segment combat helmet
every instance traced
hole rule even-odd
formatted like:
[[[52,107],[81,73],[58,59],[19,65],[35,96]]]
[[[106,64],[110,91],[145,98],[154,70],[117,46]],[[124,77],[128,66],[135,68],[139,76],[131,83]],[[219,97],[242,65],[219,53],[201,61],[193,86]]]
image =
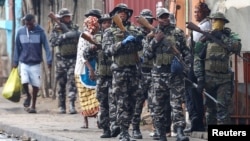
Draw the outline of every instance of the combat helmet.
[[[63,8],[59,10],[58,14],[56,14],[56,17],[59,18],[63,18],[65,16],[72,16],[72,15],[68,9],[67,8]]]
[[[154,18],[152,12],[150,9],[143,9],[140,13],[140,17],[141,16],[147,19],[152,19],[156,20],[155,16]],[[139,16],[135,16],[137,19]]]
[[[164,8],[158,8],[156,12],[157,18],[158,18],[164,14],[168,14],[169,16],[170,13],[168,9]]]
[[[104,21],[111,20],[112,19],[109,14],[103,14],[102,17],[97,21],[100,23],[102,23]]]
[[[110,17],[113,17],[116,13],[117,12],[120,10],[126,10],[128,15],[128,19],[132,16],[133,12],[133,10],[128,8],[127,4],[121,3],[119,4],[117,4],[115,8],[109,13]]]
[[[99,18],[97,19],[101,18],[101,10],[99,9],[92,9],[88,11],[89,12],[85,14],[85,17],[92,16]]]
[[[220,12],[217,12],[215,13],[210,16],[208,16],[208,18],[213,19],[220,19],[224,21],[225,23],[229,23],[229,22],[228,18],[227,20],[224,14]]]

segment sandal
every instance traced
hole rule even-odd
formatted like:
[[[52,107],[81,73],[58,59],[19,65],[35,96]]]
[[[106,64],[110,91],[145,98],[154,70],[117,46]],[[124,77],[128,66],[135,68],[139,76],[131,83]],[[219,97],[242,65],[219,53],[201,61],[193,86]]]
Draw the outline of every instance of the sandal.
[[[31,98],[26,98],[23,104],[24,107],[29,107],[31,103]]]
[[[80,128],[86,129],[89,127],[84,125]]]
[[[37,109],[32,108],[28,108],[26,111],[29,113],[37,113],[36,110]]]

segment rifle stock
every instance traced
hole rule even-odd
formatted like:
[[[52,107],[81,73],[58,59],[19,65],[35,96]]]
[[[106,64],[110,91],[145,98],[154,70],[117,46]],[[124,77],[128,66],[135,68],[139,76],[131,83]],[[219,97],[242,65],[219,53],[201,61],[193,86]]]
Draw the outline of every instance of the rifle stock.
[[[54,21],[62,28],[64,33],[70,31],[66,25],[60,22],[58,18],[57,18],[53,12],[50,12],[48,16],[49,17]]]
[[[113,16],[112,19],[115,23],[121,30],[122,32],[126,32],[127,31],[123,24],[121,19],[119,15],[117,14]]]
[[[94,45],[98,47],[98,48],[102,45],[100,44],[99,44],[95,41],[88,35],[84,32],[81,34],[81,37],[89,42]]]
[[[137,22],[148,29],[154,31],[155,29],[155,27],[150,24],[144,17],[140,16],[137,18]]]

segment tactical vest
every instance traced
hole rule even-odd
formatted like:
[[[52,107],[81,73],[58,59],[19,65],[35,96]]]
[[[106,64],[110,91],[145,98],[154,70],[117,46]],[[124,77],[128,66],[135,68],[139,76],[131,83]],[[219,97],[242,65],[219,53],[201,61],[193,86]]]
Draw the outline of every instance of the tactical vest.
[[[109,57],[105,56],[105,55],[102,49],[101,49],[97,51],[97,74],[101,76],[112,76],[112,75],[110,68],[111,64],[112,60],[111,62],[111,57]],[[101,33],[99,34],[94,35],[94,39],[97,43],[101,43],[102,39],[102,35]]]
[[[148,39],[150,38],[146,37],[146,34],[144,38],[142,41],[143,46],[143,50],[142,50],[138,52],[139,56],[143,56],[143,53],[146,49],[147,51],[148,45],[149,45],[151,40],[152,40],[152,38]],[[146,61],[148,62],[143,62],[141,65],[142,70],[144,68],[146,68],[151,69],[153,66],[153,60],[152,59],[150,60]]]
[[[228,73],[229,65],[229,55],[225,49],[221,46],[216,43],[208,43],[207,48],[205,63],[205,71],[207,71],[217,73]]]
[[[131,66],[135,66],[138,60],[138,53],[136,52],[129,53],[125,52],[122,52],[116,55],[112,58],[115,63],[120,67]],[[111,27],[111,31],[113,36],[114,36],[115,42],[120,42],[124,39],[124,35],[122,31],[119,28],[115,27]],[[128,26],[124,27],[126,28],[128,32],[134,36],[136,36],[138,32],[135,26],[133,25]]]
[[[166,65],[172,64],[171,63],[174,57],[173,51],[171,50],[173,50],[171,46],[175,46],[175,38],[173,34],[169,35],[164,35],[167,36],[163,40],[159,47],[156,48],[156,56],[153,60],[153,64],[157,66]]]
[[[75,37],[77,38],[67,38],[62,41],[60,46],[59,47],[59,52],[61,55],[61,56],[65,57],[72,56],[76,56],[77,52],[77,45],[79,37]],[[69,26],[71,27],[70,30],[78,30],[78,28],[75,24],[75,26],[71,25],[73,26]]]

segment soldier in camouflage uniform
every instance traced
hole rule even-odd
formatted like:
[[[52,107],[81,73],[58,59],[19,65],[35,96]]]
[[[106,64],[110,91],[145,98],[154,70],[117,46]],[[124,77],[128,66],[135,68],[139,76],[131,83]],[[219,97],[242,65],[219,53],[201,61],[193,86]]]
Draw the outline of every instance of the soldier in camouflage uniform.
[[[184,136],[183,131],[186,125],[182,107],[184,91],[184,87],[183,74],[182,76],[183,71],[178,63],[174,62],[177,53],[174,49],[178,49],[181,55],[178,55],[179,59],[183,59],[187,65],[189,62],[189,58],[190,56],[189,49],[186,45],[186,41],[184,33],[181,29],[175,27],[174,25],[170,24],[169,11],[165,8],[158,8],[157,11],[157,18],[159,23],[156,29],[155,33],[154,38],[150,43],[148,50],[144,53],[144,57],[148,59],[153,59],[152,77],[153,89],[153,95],[152,99],[154,116],[154,125],[159,136],[159,141],[167,141],[166,132],[166,124],[162,124],[167,122],[165,117],[166,113],[167,106],[169,106],[169,100],[170,102],[173,116],[172,117],[172,121],[174,130],[177,134],[177,141],[187,141],[190,139],[188,137]]]
[[[95,46],[95,48],[94,49],[86,50],[85,54],[91,54],[95,55],[97,61],[96,78],[97,85],[96,88],[96,96],[100,104],[100,110],[98,114],[98,125],[102,130],[103,128],[103,134],[99,137],[104,138],[109,138],[111,137],[110,124],[111,121],[109,117],[110,109],[109,103],[110,105],[109,100],[113,98],[112,97],[110,98],[112,90],[112,74],[110,69],[111,63],[112,62],[111,57],[106,57],[102,49]],[[103,35],[104,30],[110,27],[112,22],[111,18],[108,14],[104,14],[98,21],[101,26],[101,31],[94,35],[94,39],[99,45],[102,41]],[[115,112],[114,110],[114,114],[115,116]]]
[[[75,114],[78,112],[75,110],[76,92],[76,88],[74,78],[74,72],[76,60],[77,46],[78,40],[80,33],[78,30],[78,26],[73,24],[71,20],[72,15],[67,8],[63,8],[58,12],[57,16],[60,20],[61,24],[56,24],[52,32],[51,39],[50,38],[51,46],[53,47],[57,47],[56,58],[57,62],[56,63],[56,77],[58,92],[58,97],[60,110],[59,113],[66,113],[66,85],[68,82],[68,95],[70,103],[70,107],[69,112],[71,114]]]
[[[141,33],[137,29],[128,19],[132,16],[133,10],[128,8],[126,4],[120,2],[110,13],[111,17],[117,14],[121,19],[123,24],[127,31],[127,34],[121,31],[121,30],[115,23],[109,28],[104,32],[103,40],[102,44],[106,54],[109,56],[112,56],[113,61],[111,67],[112,75],[113,73],[112,80],[112,91],[117,101],[117,121],[121,130],[121,134],[120,135],[121,141],[130,141],[130,136],[128,131],[134,111],[136,95],[139,93],[138,87],[139,83],[137,67],[138,60],[138,51],[142,49],[141,40],[142,36],[137,36]]]
[[[135,110],[132,121],[133,128],[132,137],[136,139],[142,139],[142,135],[139,126],[140,128],[141,115],[143,107],[143,105],[146,99],[148,99],[148,105],[150,112],[152,112],[152,108],[151,91],[151,70],[153,65],[153,61],[151,60],[147,61],[143,61],[143,52],[147,49],[150,42],[153,38],[152,34],[149,33],[151,33],[150,30],[142,26],[139,26],[139,30],[142,32],[144,37],[142,41],[143,48],[144,49],[139,52],[139,55],[141,59],[141,67],[139,71],[140,75],[141,75],[140,79],[140,83],[141,97],[137,97]],[[146,20],[147,19],[150,24],[153,24],[153,20],[157,20],[153,17],[152,12],[150,9],[144,9],[140,12],[140,16],[143,16]],[[139,16],[136,16],[137,19]]]
[[[216,124],[231,124],[230,114],[230,110],[232,103],[233,85],[233,75],[230,64],[230,56],[233,54],[239,54],[241,50],[241,41],[236,34],[232,32],[229,28],[224,27],[226,23],[230,23],[226,18],[223,13],[217,12],[208,17],[212,20],[212,28],[211,35],[221,41],[221,43],[215,42],[214,40],[207,38],[201,38],[199,42],[197,42],[194,50],[195,54],[194,59],[194,72],[197,77],[198,83],[197,91],[202,92],[204,88],[210,95],[216,99],[226,107],[223,107],[217,104],[209,98],[205,97],[206,113],[207,125]]]

